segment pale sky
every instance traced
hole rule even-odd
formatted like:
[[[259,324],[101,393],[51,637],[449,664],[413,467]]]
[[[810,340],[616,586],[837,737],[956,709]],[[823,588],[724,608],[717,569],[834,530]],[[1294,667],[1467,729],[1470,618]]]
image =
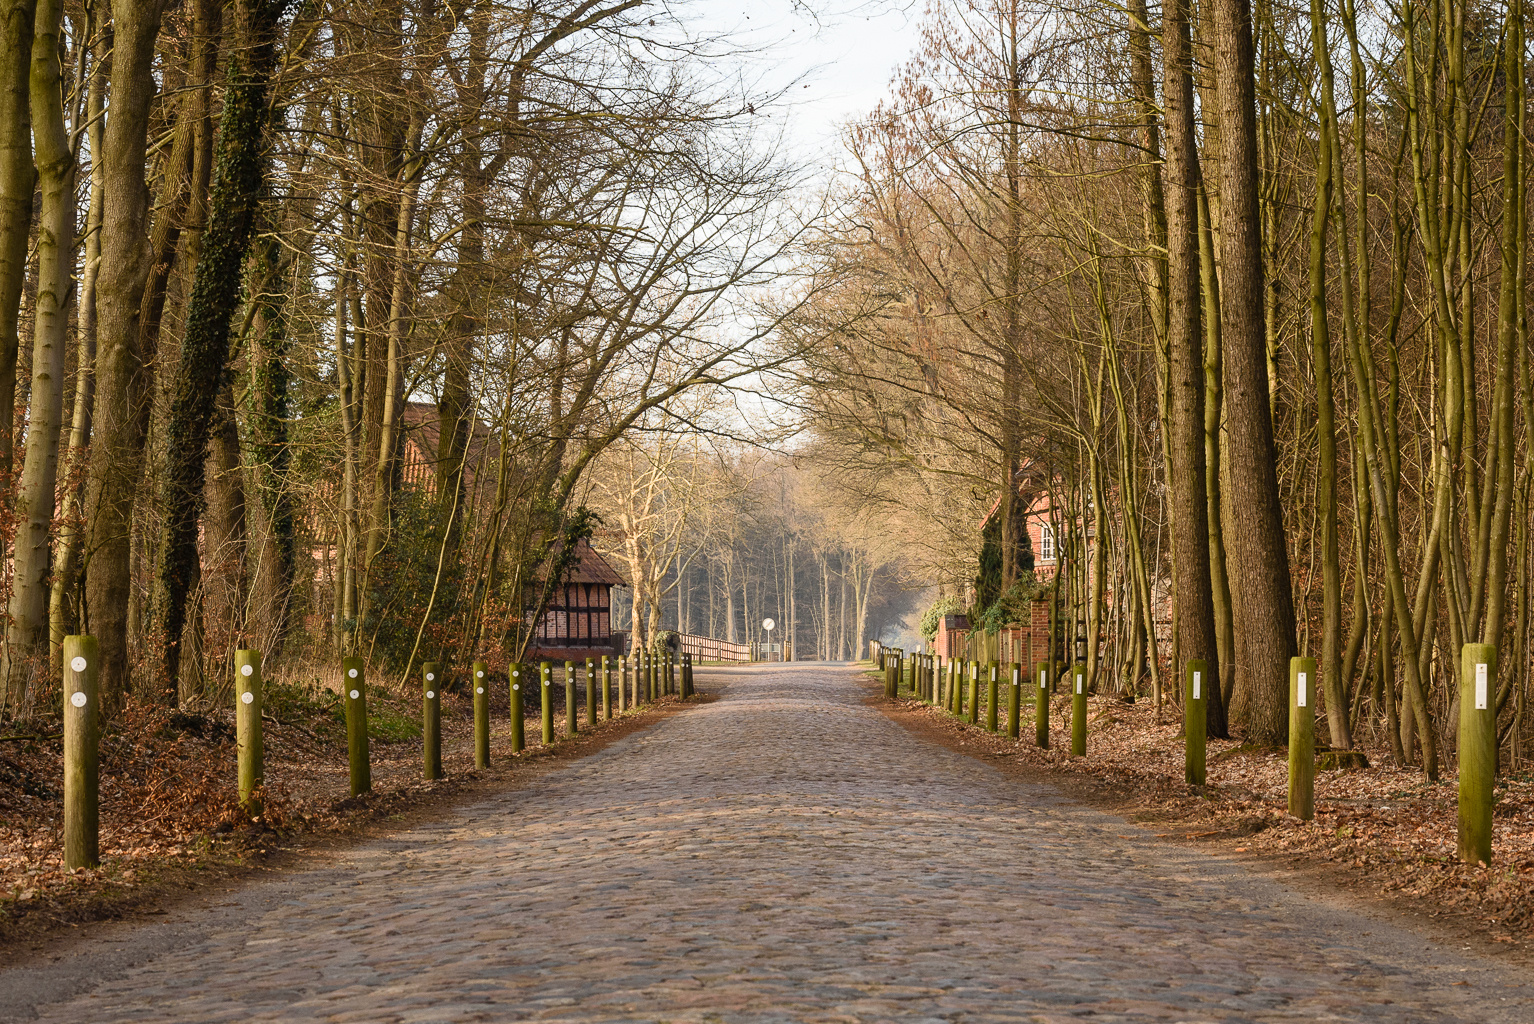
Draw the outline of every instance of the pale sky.
[[[759,51],[740,58],[740,77],[774,91],[794,83],[781,103],[767,112],[774,123],[787,122],[783,129],[785,148],[793,160],[830,164],[840,161],[839,125],[869,112],[888,93],[891,75],[915,48],[923,0],[698,0],[679,13],[694,31],[727,34],[743,48]]]

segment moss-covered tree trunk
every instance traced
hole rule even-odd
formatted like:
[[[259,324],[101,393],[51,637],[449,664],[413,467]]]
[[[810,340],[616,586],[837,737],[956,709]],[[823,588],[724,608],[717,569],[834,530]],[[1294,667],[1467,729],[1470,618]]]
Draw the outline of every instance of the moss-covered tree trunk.
[[[75,161],[65,123],[61,59],[63,0],[40,0],[35,15],[35,35],[32,47],[30,103],[41,206],[36,249],[38,258],[32,357],[32,381],[24,466],[15,494],[17,526],[13,550],[13,573],[6,650],[7,679],[13,704],[23,697],[30,679],[47,676],[50,539],[55,505],[59,437],[62,425],[63,390],[75,244]]]
[[[29,65],[31,58],[36,0],[0,0],[0,481],[9,477],[12,470],[14,401],[19,343],[18,327],[20,299],[25,282],[34,188],[33,156],[29,126]]]
[[[264,189],[265,163],[261,145],[269,117],[267,86],[277,60],[276,27],[288,0],[244,0],[238,7],[240,47],[232,58],[218,140],[209,220],[192,288],[181,356],[170,391],[172,402],[166,433],[166,451],[161,500],[163,516],[151,631],[159,644],[155,658],[156,690],[167,700],[175,700],[179,670],[179,641],[184,623],[188,588],[198,569],[197,534],[202,505],[209,434],[228,361],[232,317],[241,299],[242,271]]]

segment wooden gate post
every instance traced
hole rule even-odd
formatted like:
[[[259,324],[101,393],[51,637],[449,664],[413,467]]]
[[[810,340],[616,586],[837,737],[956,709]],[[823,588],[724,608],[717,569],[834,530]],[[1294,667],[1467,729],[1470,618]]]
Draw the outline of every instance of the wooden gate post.
[[[426,662],[423,666],[422,686],[423,702],[423,778],[427,780],[439,779],[442,775],[441,758],[440,707],[440,665],[435,662]]]
[[[254,816],[262,812],[260,800],[254,795],[264,782],[264,746],[262,726],[263,684],[260,652],[252,650],[236,650],[233,658],[236,719],[238,799],[249,815]]]
[[[69,869],[95,867],[99,862],[99,745],[100,725],[98,679],[98,644],[93,636],[66,636],[62,646],[65,699],[63,728],[64,780],[64,868]]]

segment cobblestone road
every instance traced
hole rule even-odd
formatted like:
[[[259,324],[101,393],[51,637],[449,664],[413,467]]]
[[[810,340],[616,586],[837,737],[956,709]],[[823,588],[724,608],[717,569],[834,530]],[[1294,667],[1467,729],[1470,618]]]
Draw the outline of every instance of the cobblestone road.
[[[1413,933],[1294,893],[1240,866],[1158,843],[1142,830],[913,737],[866,705],[856,675],[843,667],[713,673],[704,682],[724,699],[673,717],[541,779],[534,799],[517,791],[342,855],[335,865],[274,883],[253,911],[153,955],[67,1000],[38,1008],[45,1021],[356,1021],[360,1022],[561,1021],[1288,1021],[1534,1021],[1530,975],[1440,947]]]

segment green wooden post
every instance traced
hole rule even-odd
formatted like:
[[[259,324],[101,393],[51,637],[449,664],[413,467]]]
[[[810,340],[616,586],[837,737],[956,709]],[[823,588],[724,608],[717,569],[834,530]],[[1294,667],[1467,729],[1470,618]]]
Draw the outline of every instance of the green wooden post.
[[[972,660],[968,663],[969,669],[969,691],[967,697],[967,722],[972,725],[977,725],[979,721],[980,681],[980,661]]]
[[[679,660],[675,654],[668,652],[667,656],[668,664],[668,670],[672,693],[678,696],[682,695],[679,683]]]
[[[1314,815],[1314,768],[1315,764],[1314,743],[1314,697],[1316,690],[1316,663],[1313,659],[1296,657],[1290,661],[1289,775],[1288,811],[1300,820],[1311,820]]]
[[[1087,695],[1085,689],[1085,666],[1079,662],[1072,664],[1072,756],[1085,756],[1087,747]]]
[[[442,777],[440,719],[440,665],[434,661],[423,664],[423,777],[427,780],[438,779]]]
[[[612,674],[609,656],[603,655],[600,659],[600,680],[602,715],[605,722],[613,719],[613,706],[611,688],[611,682]]]
[[[1051,690],[1049,681],[1050,667],[1047,661],[1038,661],[1035,667],[1037,682],[1036,705],[1035,712],[1036,746],[1042,749],[1049,749],[1049,715]]]
[[[1206,694],[1207,664],[1204,660],[1192,659],[1187,663],[1184,699],[1185,715],[1184,729],[1185,739],[1185,780],[1190,785],[1203,786],[1206,781]]]
[[[99,862],[99,746],[100,724],[98,682],[98,644],[93,636],[66,636],[62,646],[65,694],[63,733],[64,777],[64,868],[69,869],[95,867]]]
[[[544,660],[540,664],[541,726],[541,740],[544,745],[551,745],[554,741],[554,726],[551,683],[552,679],[552,667],[550,661]]]
[[[578,702],[574,661],[566,660],[564,664],[564,675],[566,706],[567,711],[566,736],[575,736],[579,733],[577,707]]]
[[[962,710],[965,664],[961,659],[953,658],[950,662],[948,705],[948,712],[955,716],[959,716]]]
[[[472,665],[472,672],[474,689],[473,702],[475,763],[477,768],[487,768],[490,763],[489,698],[488,663],[481,661],[475,661]]]
[[[234,669],[237,753],[237,773],[239,801],[249,815],[254,816],[262,812],[260,800],[255,794],[264,782],[264,744],[262,723],[263,685],[260,652],[252,650],[236,650],[233,661]]]
[[[1010,667],[1010,684],[1008,698],[1007,737],[1016,740],[1020,735],[1020,717],[1022,674],[1022,665],[1014,661]]]
[[[343,674],[342,683],[347,731],[351,795],[355,796],[371,790],[371,781],[364,662],[360,657],[343,658]]]
[[[523,679],[522,666],[514,662],[509,668],[510,690],[510,712],[511,746],[513,753],[518,753],[525,749],[525,709],[521,687]]]
[[[997,733],[999,726],[999,663],[992,661],[987,666],[988,677],[987,686],[987,728],[990,733]]]
[[[592,658],[587,658],[585,664],[585,680],[586,716],[588,729],[595,729],[597,722],[596,678],[595,663]]]
[[[626,661],[624,655],[618,655],[616,658],[617,712],[621,715],[627,710],[627,695],[626,690],[627,684]]]
[[[1462,647],[1459,697],[1460,703],[1458,742],[1459,765],[1458,854],[1465,862],[1490,864],[1492,853],[1493,792],[1497,757],[1496,706],[1497,649],[1491,644],[1467,644]]]

